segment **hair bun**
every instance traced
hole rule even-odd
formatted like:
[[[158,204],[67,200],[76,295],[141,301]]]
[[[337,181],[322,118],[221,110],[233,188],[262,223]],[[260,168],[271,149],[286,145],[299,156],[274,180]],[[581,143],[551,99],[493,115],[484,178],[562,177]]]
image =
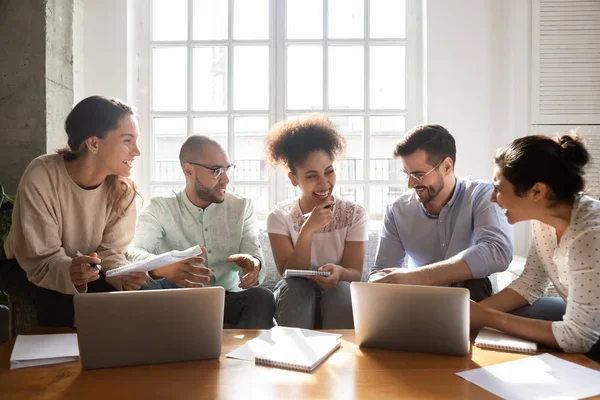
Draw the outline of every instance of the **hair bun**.
[[[574,134],[562,134],[555,141],[561,146],[561,157],[569,164],[576,169],[581,170],[588,163],[590,158],[589,154],[580,138]]]

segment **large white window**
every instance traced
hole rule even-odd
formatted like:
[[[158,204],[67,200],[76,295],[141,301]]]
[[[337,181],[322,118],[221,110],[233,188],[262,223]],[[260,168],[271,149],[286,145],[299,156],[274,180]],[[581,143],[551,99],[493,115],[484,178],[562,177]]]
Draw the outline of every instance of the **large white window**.
[[[348,141],[346,158],[337,163],[337,194],[360,203],[366,207],[372,220],[381,220],[386,205],[407,187],[399,162],[392,159],[393,147],[408,127],[420,122],[420,74],[418,48],[418,0],[154,0],[142,6],[141,44],[139,56],[140,110],[143,131],[144,171],[140,188],[151,196],[182,186],[184,182],[178,159],[179,148],[188,135],[196,133],[212,135],[221,143],[237,166],[229,189],[252,198],[259,219],[264,220],[270,208],[280,201],[296,194],[283,171],[270,170],[265,162],[264,139],[270,126],[280,120],[296,118],[311,112],[326,113],[337,125]]]

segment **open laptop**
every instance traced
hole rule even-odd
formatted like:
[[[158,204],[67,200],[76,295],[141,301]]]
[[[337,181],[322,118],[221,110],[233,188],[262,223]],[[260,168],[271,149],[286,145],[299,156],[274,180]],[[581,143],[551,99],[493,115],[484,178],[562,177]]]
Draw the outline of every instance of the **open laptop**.
[[[350,286],[356,341],[359,346],[461,356],[466,356],[469,351],[469,318],[470,314],[469,291],[464,288],[419,286],[395,284],[380,284],[361,282],[352,282]]]
[[[225,290],[221,287],[202,288],[128,291],[104,293],[79,294],[74,297],[75,318],[81,363],[87,369],[219,358],[221,352]]]

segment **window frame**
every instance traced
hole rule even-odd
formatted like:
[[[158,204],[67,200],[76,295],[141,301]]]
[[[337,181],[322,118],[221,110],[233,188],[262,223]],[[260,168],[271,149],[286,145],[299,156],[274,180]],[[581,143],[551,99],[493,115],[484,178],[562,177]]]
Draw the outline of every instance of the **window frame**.
[[[319,39],[286,39],[286,0],[269,0],[269,40],[233,40],[234,11],[228,13],[228,40],[193,41],[193,0],[187,0],[188,14],[188,40],[152,42],[152,1],[134,2],[131,11],[139,16],[135,20],[135,42],[132,46],[136,56],[130,61],[129,73],[134,77],[130,92],[137,107],[141,133],[140,148],[143,155],[137,163],[134,177],[144,198],[149,198],[156,187],[177,189],[183,186],[181,182],[153,180],[155,157],[155,137],[153,133],[153,117],[187,117],[187,135],[194,132],[194,116],[216,117],[226,115],[228,123],[227,150],[230,160],[236,162],[233,122],[234,117],[255,116],[268,116],[270,127],[276,122],[288,118],[289,114],[302,114],[316,110],[287,110],[287,47],[291,44],[318,44],[323,46],[323,110],[317,110],[330,117],[353,116],[363,117],[363,180],[338,180],[338,185],[362,187],[363,195],[362,204],[371,216],[370,192],[374,187],[383,186],[395,187],[405,185],[405,181],[385,180],[372,180],[370,174],[370,116],[404,116],[406,129],[424,121],[423,106],[425,89],[423,79],[425,68],[422,42],[422,0],[406,0],[406,39],[373,39],[369,38],[370,16],[370,0],[364,0],[364,37],[360,39],[327,39],[328,26],[328,0],[323,0],[323,37]],[[269,109],[264,111],[237,111],[233,109],[233,46],[244,45],[269,45]],[[330,45],[353,45],[364,46],[364,108],[353,110],[328,110],[328,54]],[[185,46],[187,50],[187,111],[177,112],[158,112],[152,110],[152,48],[175,45]],[[382,45],[401,45],[405,47],[405,109],[391,109],[369,110],[370,70],[369,53],[371,44]],[[193,110],[193,47],[198,46],[212,46],[217,45],[227,46],[227,94],[228,110],[221,112]],[[269,195],[268,210],[272,209],[277,203],[288,198],[289,184],[286,172],[281,169],[268,168],[268,181],[231,181],[229,191],[238,186],[267,186]],[[228,0],[229,10],[233,10],[234,0]]]

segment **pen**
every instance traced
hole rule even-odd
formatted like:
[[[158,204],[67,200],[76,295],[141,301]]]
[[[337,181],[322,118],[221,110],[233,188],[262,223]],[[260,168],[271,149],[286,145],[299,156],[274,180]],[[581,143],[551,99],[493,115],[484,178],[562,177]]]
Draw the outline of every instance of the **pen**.
[[[312,214],[312,210],[311,212],[304,214],[303,213],[303,217],[308,218]],[[329,209],[333,208],[334,204],[328,204],[328,205],[323,208]]]
[[[96,270],[101,271],[101,267],[94,263],[89,263],[89,265],[93,268],[98,269]],[[80,257],[83,256],[84,256],[81,252],[77,250],[76,253],[76,255]]]

